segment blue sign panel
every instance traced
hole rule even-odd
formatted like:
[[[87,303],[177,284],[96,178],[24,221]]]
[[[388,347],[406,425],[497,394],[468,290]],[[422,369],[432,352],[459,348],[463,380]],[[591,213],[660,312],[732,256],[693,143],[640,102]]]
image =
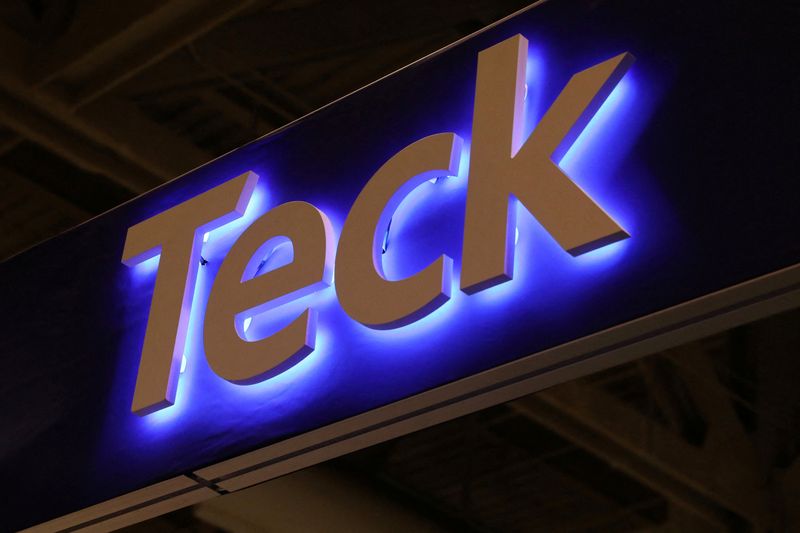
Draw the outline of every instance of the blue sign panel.
[[[734,43],[712,9],[692,4],[640,7],[637,2],[597,3],[561,1],[533,8],[231,153],[0,265],[4,314],[0,328],[3,414],[0,464],[11,493],[3,497],[2,507],[15,510],[9,528],[28,526],[327,425],[800,262],[797,207],[798,187],[785,123],[773,115],[791,95],[779,88],[766,98],[764,82],[782,74],[780,62],[738,34]],[[330,282],[256,316],[236,315],[239,336],[253,342],[274,336],[311,308],[315,315],[306,350],[278,370],[239,380],[225,379],[210,362],[207,304],[226,258],[249,225],[284,203],[301,201],[313,205],[330,224],[330,246],[335,249],[361,191],[385,163],[421,139],[451,133],[463,142],[450,167],[427,174],[373,230],[380,233],[375,252],[387,280],[411,278],[444,255],[452,259],[452,275],[443,277],[442,295],[425,312],[376,327],[344,308],[338,279],[352,266],[338,258],[330,265]],[[484,212],[467,213],[468,196],[476,185],[478,143],[513,135],[502,121],[480,139],[475,136],[478,54],[521,34],[528,41],[517,119],[518,149],[542,133],[574,76],[628,53],[624,69],[608,82],[551,161],[622,230],[579,251],[565,246],[535,201],[509,190],[507,276],[464,291],[464,225]],[[242,181],[241,215],[197,231],[193,248],[197,255],[196,274],[188,276],[185,312],[170,400],[132,411],[142,353],[166,245],[122,263],[129,229],[250,172],[258,177]],[[259,250],[248,277],[266,276],[297,259],[299,251],[283,239]],[[375,310],[395,304],[389,300],[369,302]]]

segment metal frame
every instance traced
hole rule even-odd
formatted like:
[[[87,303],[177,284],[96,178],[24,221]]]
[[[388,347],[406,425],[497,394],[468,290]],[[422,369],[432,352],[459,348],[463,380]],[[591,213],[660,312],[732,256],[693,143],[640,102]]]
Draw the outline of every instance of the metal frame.
[[[526,356],[515,361],[327,426],[122,496],[25,530],[29,532],[74,531],[108,531],[131,524],[229,492],[239,490],[369,446],[533,393],[537,391],[657,352],[800,306],[800,263],[669,308],[547,350]]]

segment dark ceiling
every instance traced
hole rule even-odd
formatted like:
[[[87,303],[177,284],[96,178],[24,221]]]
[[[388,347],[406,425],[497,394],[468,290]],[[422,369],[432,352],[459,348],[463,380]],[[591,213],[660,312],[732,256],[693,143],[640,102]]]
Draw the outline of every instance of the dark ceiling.
[[[6,0],[0,7],[0,260],[11,255],[306,114],[527,5],[527,0],[330,1],[300,0],[144,0],[117,2],[102,0]]]

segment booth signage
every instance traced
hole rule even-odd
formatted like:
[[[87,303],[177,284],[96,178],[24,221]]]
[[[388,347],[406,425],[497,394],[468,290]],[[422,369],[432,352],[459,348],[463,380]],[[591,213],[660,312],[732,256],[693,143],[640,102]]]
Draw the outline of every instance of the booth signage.
[[[228,381],[245,385],[260,382],[284,371],[315,350],[317,310],[309,306],[285,327],[267,336],[253,335],[253,319],[268,318],[271,310],[331,286],[335,259],[338,276],[336,288],[339,304],[351,318],[373,329],[397,329],[423,318],[450,300],[453,272],[453,258],[443,255],[406,279],[387,280],[381,254],[395,209],[412,190],[432,179],[459,175],[464,140],[450,132],[426,136],[396,153],[370,178],[347,215],[337,252],[333,228],[326,214],[309,203],[292,201],[273,208],[252,223],[233,244],[210,288],[203,331],[206,360],[215,373]],[[515,196],[567,253],[580,255],[630,236],[552,161],[566,153],[627,70],[633,59],[627,52],[593,66],[573,76],[526,141],[522,137],[528,41],[519,34],[479,54],[472,136],[472,154],[469,166],[461,271],[461,290],[470,295],[512,279],[516,230],[514,210],[508,205]],[[122,260],[128,267],[161,256],[145,335],[132,410],[142,416],[173,404],[184,354],[186,334],[205,234],[222,230],[245,213],[259,176],[249,172],[140,223],[129,229]],[[268,271],[262,268],[277,247],[289,244],[294,254],[290,263]]]
[[[701,2],[655,3],[558,0],[538,4],[0,264],[4,315],[0,323],[0,466],[7,489],[0,499],[0,531],[44,524],[43,531],[118,525],[138,513],[155,513],[238,489],[410,431],[534,392],[543,387],[800,304],[800,283],[796,165],[792,162],[791,83],[772,83],[787,74],[784,59],[754,32],[739,31],[714,5]]]

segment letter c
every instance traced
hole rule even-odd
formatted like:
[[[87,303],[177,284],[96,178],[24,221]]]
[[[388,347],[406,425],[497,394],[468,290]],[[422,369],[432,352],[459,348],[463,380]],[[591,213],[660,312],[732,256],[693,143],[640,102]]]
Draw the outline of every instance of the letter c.
[[[451,290],[452,260],[444,254],[416,274],[402,280],[390,281],[385,278],[377,242],[384,232],[392,215],[405,196],[420,184],[434,177],[457,174],[462,144],[462,139],[453,133],[441,133],[418,140],[394,155],[372,177],[356,199],[346,219],[339,242],[336,260],[336,291],[341,306],[350,317],[367,326],[376,329],[391,329],[412,323],[433,311],[449,299]]]
[[[314,349],[316,332],[316,311],[308,308],[284,328],[265,338],[248,340],[236,328],[237,315],[246,313],[251,317],[261,314],[329,286],[332,277],[333,255],[332,250],[333,230],[326,216],[311,204],[295,201],[277,206],[258,219],[238,238],[222,263],[209,296],[205,317],[204,338],[206,358],[210,366],[220,377],[237,384],[252,384],[279,374],[297,363]],[[259,262],[276,243],[291,240],[293,248],[293,259],[291,263],[257,276]]]

